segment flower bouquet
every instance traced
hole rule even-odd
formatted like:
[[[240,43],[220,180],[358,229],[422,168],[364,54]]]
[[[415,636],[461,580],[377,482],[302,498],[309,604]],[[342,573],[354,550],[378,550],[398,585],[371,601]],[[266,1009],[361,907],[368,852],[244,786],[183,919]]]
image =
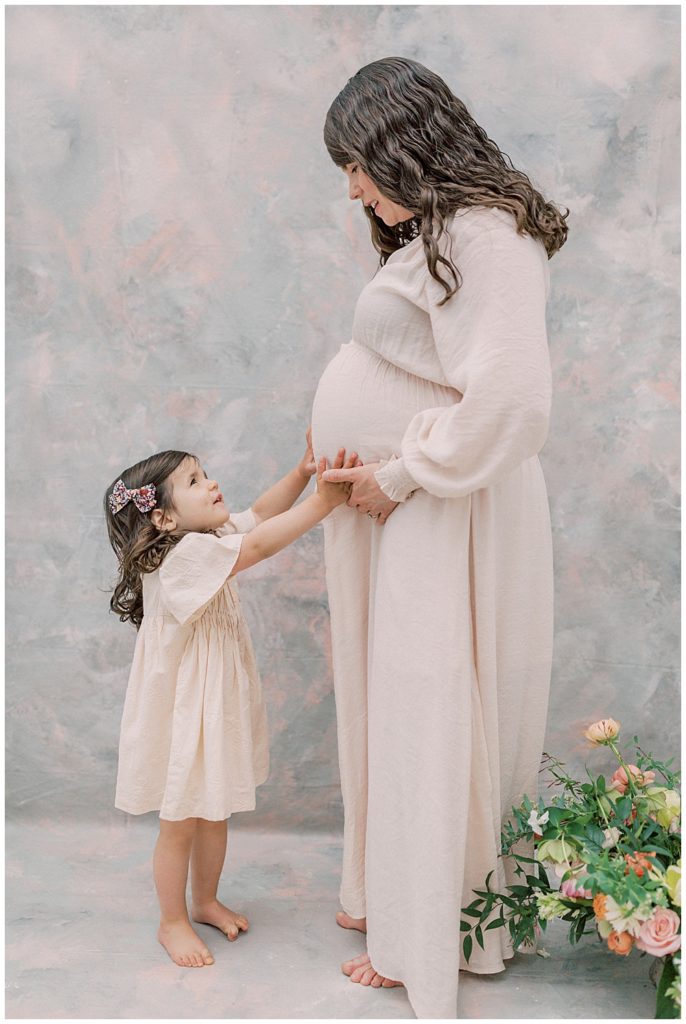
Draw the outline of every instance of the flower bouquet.
[[[534,945],[537,934],[545,930],[548,921],[557,917],[570,924],[569,939],[573,945],[590,929],[614,954],[626,957],[636,950],[660,959],[653,962],[662,965],[657,990],[656,1018],[672,1018],[680,1016],[681,876],[679,773],[671,772],[668,765],[641,750],[635,735],[636,763],[627,763],[618,748],[619,723],[609,718],[593,724],[583,733],[593,746],[605,745],[619,764],[608,781],[602,774],[582,783],[568,776],[561,761],[544,753],[543,769],[553,776],[549,786],[562,789],[547,805],[540,798],[535,806],[527,795],[506,824],[501,836],[502,855],[511,857],[522,884],[507,886],[503,894],[490,889],[491,871],[482,890],[473,890],[477,898],[462,910],[463,953],[468,963],[475,939],[483,949],[483,930],[508,926],[514,947]],[[513,849],[519,842],[534,839],[536,857],[527,857]],[[553,871],[553,882],[549,881],[547,870]],[[664,783],[655,784],[659,774]]]

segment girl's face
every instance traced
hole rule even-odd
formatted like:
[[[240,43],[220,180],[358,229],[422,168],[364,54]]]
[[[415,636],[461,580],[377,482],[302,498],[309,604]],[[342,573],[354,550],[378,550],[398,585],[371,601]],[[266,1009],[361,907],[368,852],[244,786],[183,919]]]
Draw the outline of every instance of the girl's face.
[[[190,531],[195,532],[205,532],[216,529],[228,522],[229,514],[216,481],[208,479],[203,469],[195,459],[187,458],[170,475],[172,510],[165,512],[160,509],[154,509],[151,514],[151,520],[156,527],[170,532]]]
[[[348,179],[349,189],[349,199],[354,200],[361,199],[365,206],[371,207],[375,216],[382,220],[387,226],[391,227],[414,216],[412,212],[395,203],[382,194],[372,180],[360,167],[358,163],[353,162],[346,165],[343,169]]]

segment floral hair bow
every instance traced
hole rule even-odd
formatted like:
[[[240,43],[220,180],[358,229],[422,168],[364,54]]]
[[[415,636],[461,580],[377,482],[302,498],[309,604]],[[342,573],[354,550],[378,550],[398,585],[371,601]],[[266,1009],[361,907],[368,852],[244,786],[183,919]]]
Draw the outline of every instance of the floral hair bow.
[[[117,513],[132,500],[141,513],[147,513],[155,507],[156,501],[156,489],[154,484],[145,485],[139,488],[128,489],[120,478],[114,486],[112,493],[109,497],[109,506],[113,514]]]

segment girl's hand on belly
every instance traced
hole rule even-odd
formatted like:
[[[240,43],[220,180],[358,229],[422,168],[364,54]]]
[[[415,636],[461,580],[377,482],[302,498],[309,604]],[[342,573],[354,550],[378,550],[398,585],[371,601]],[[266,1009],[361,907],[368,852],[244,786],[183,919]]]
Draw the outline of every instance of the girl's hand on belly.
[[[352,468],[336,469],[327,470],[323,475],[324,480],[338,483],[347,482],[353,484],[347,505],[376,519],[377,523],[383,524],[395,509],[398,503],[391,500],[383,493],[374,476],[375,472],[380,466],[380,461]]]

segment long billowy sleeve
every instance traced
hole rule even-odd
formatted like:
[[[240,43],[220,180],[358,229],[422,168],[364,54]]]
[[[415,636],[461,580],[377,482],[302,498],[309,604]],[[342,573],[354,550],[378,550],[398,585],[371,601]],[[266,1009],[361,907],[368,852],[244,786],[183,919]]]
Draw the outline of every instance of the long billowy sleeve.
[[[548,283],[547,256],[541,244],[528,236],[520,236],[507,223],[475,232],[455,258],[462,277],[462,288],[442,306],[436,305],[445,292],[427,272],[423,297],[431,322],[437,353],[449,385],[463,396],[454,406],[426,409],[413,417],[403,438],[400,457],[384,465],[375,476],[387,496],[400,501],[419,486],[437,497],[460,497],[495,483],[522,462],[540,452],[548,432],[551,397],[551,372],[545,324],[545,311]]]

